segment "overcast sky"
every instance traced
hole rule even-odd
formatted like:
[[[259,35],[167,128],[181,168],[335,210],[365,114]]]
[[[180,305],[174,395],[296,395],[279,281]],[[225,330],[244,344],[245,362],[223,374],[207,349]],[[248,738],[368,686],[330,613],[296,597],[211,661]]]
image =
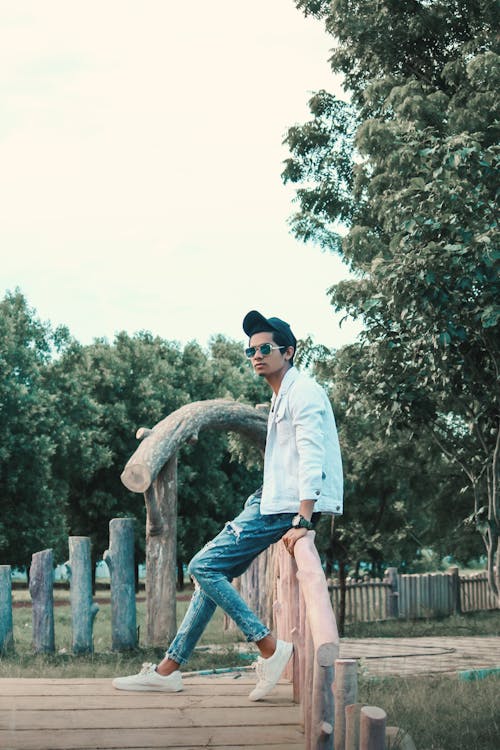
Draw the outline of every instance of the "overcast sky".
[[[89,343],[98,336],[112,340],[116,332],[146,330],[169,340],[206,342],[216,332],[244,341],[240,322],[249,308],[287,319],[299,338],[311,334],[316,341],[335,348],[354,339],[359,327],[346,323],[342,328],[327,299],[326,288],[348,274],[340,259],[293,239],[287,221],[294,210],[293,188],[283,186],[280,175],[287,152],[282,142],[288,126],[308,120],[307,100],[320,87],[343,94],[327,63],[331,41],[320,22],[304,18],[291,0],[133,0],[88,0],[84,3],[65,0],[0,0],[0,200],[1,296],[18,286],[43,320],[66,325],[80,342]]]

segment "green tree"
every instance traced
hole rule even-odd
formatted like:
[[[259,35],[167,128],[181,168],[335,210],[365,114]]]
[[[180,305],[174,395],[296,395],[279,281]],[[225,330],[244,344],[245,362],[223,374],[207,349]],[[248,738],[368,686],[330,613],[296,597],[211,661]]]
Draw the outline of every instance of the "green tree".
[[[67,333],[63,328],[53,331],[49,325],[40,321],[20,291],[8,292],[0,304],[0,417],[2,439],[0,448],[0,563],[29,568],[32,554],[46,548],[54,548],[56,554],[61,553],[65,544],[66,529],[64,488],[53,475],[53,458],[56,451],[60,425],[57,418],[53,395],[46,389],[44,370],[53,353],[66,341]]]
[[[453,504],[460,485],[461,476],[437,450],[429,439],[417,439],[413,431],[405,427],[385,433],[391,414],[373,415],[370,402],[373,396],[365,390],[354,391],[354,385],[362,381],[368,363],[363,345],[353,344],[331,353],[323,347],[314,347],[310,341],[307,350],[300,348],[298,361],[301,365],[305,358],[329,393],[336,416],[343,459],[345,503],[343,516],[322,519],[318,531],[318,546],[325,559],[327,574],[338,576],[341,587],[341,604],[338,618],[339,630],[343,632],[345,612],[342,595],[348,575],[355,578],[365,574],[381,579],[387,566],[396,566],[404,572],[413,572],[428,547],[443,555],[450,551],[442,546],[453,538],[458,558],[465,562],[478,555],[479,544],[472,545],[461,514],[440,513],[440,524],[436,525],[436,514]],[[470,499],[460,495],[460,511],[465,512]]]
[[[469,512],[485,543],[491,588],[500,594],[500,510],[499,479],[500,426],[499,369],[499,287],[496,207],[498,199],[498,93],[500,72],[497,42],[498,4],[479,0],[444,2],[339,0],[329,3],[304,0],[296,4],[306,12],[322,16],[336,43],[331,59],[333,71],[343,73],[351,104],[340,103],[323,91],[311,100],[312,122],[289,131],[288,144],[292,155],[285,166],[284,179],[301,184],[298,196],[301,209],[293,221],[297,235],[340,250],[355,277],[331,288],[332,305],[364,320],[363,348],[366,367],[362,380],[353,384],[353,398],[372,393],[369,407],[373,416],[389,415],[386,431],[407,425],[433,439],[443,454],[461,468],[474,498]],[[338,221],[348,228],[344,237],[338,228]]]

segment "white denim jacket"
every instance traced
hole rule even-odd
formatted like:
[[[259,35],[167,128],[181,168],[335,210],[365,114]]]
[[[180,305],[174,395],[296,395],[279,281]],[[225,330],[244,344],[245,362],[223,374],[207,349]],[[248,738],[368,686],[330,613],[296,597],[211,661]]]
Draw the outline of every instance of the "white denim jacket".
[[[277,395],[273,394],[268,421],[261,506],[261,514],[298,512],[300,500],[315,500],[314,512],[341,514],[343,507],[343,480],[341,456],[335,420],[331,405],[323,388],[311,378],[292,367],[286,372]]]

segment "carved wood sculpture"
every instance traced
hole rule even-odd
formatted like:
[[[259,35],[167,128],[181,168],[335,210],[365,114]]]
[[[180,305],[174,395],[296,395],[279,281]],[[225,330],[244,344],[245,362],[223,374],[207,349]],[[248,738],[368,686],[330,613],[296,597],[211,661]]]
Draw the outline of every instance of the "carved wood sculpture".
[[[216,399],[190,403],[172,413],[151,429],[140,428],[135,436],[142,441],[127,463],[121,476],[122,483],[131,491],[144,493],[147,516],[146,529],[146,595],[147,601],[146,624],[146,639],[149,645],[164,647],[174,638],[176,628],[175,598],[176,588],[176,530],[177,508],[177,452],[183,443],[195,443],[201,430],[210,429],[236,432],[250,439],[261,448],[265,446],[267,419],[266,410],[249,406],[229,399]]]

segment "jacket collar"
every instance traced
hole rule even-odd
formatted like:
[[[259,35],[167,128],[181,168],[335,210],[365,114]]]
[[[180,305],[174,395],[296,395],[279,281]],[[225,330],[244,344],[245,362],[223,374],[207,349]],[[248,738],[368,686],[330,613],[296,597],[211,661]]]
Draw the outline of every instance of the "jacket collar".
[[[299,376],[298,370],[293,366],[286,372],[280,385],[279,389],[278,394],[273,394],[271,401],[271,411],[275,411],[277,405],[281,399],[287,392]]]

